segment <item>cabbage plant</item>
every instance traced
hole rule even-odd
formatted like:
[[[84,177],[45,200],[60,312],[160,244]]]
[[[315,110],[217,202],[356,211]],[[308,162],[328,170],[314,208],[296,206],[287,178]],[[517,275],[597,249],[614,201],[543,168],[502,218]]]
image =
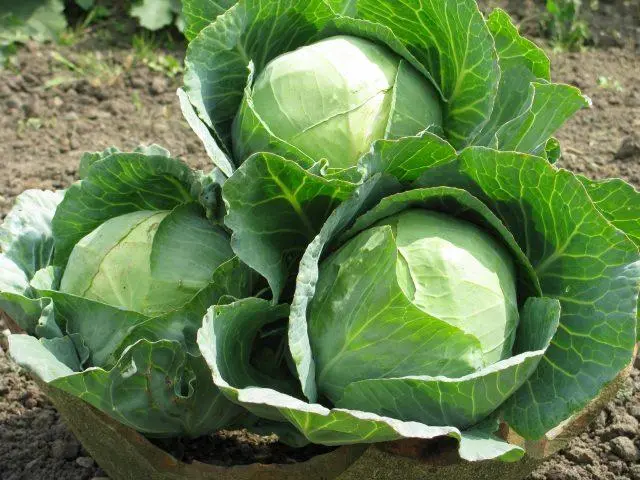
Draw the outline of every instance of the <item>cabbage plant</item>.
[[[363,178],[363,161],[377,142],[407,139],[428,134],[440,138],[443,152],[477,146],[536,155],[555,163],[561,152],[552,134],[577,111],[590,103],[575,87],[551,82],[549,58],[536,45],[521,36],[507,14],[498,8],[485,18],[474,0],[446,0],[435,2],[371,0],[243,0],[211,3],[200,0],[185,0],[184,9],[188,46],[184,87],[179,92],[183,113],[215,163],[230,180],[225,186],[229,212],[226,222],[233,231],[232,246],[248,265],[267,278],[276,298],[287,286],[304,250],[334,208],[351,195]],[[287,221],[286,230],[276,226],[268,215],[252,215],[253,205],[267,203]]]
[[[502,9],[483,17],[473,0],[445,0],[437,2],[361,0],[349,1],[241,0],[222,6],[196,0],[185,1],[186,33],[189,39],[184,88],[178,92],[184,115],[226,178],[222,190],[232,248],[239,258],[267,280],[274,299],[247,298],[209,308],[197,341],[222,394],[264,421],[285,438],[331,445],[451,437],[457,440],[462,459],[519,459],[524,451],[496,436],[500,421],[527,440],[539,439],[586,406],[630,363],[636,337],[640,240],[637,190],[618,179],[597,183],[555,167],[561,148],[551,135],[589,100],[573,87],[550,82],[549,61],[543,51],[522,36]],[[281,333],[288,354],[278,356],[270,373],[250,353],[265,340],[264,330]],[[245,348],[227,348],[233,340]]]
[[[537,440],[582,409],[631,362],[637,333],[637,306],[640,283],[639,193],[621,180],[595,182],[555,167],[542,157],[471,146],[458,153],[452,147],[444,156],[442,140],[431,134],[402,139],[378,141],[363,161],[366,179],[356,192],[333,211],[306,249],[299,265],[289,313],[266,299],[250,298],[210,307],[197,339],[215,382],[228,399],[277,425],[277,431],[289,430],[311,442],[333,445],[447,437],[456,439],[461,459],[518,461],[525,451],[498,436],[500,421],[526,440]],[[265,327],[285,317],[289,323],[283,339],[288,346],[292,366],[288,381],[266,376],[251,366],[245,353]],[[246,348],[227,348],[232,340]]]
[[[17,363],[31,371],[38,379],[82,399],[126,425],[151,436],[198,436],[226,426],[243,415],[243,411],[224,399],[214,385],[195,343],[195,333],[208,306],[248,295],[252,288],[252,273],[238,261],[230,247],[228,232],[219,224],[216,214],[219,201],[219,177],[195,172],[157,146],[128,154],[112,150],[84,156],[80,168],[81,180],[67,190],[57,192],[29,190],[21,194],[0,228],[0,310],[4,310],[26,333],[10,336],[10,353]]]
[[[353,169],[375,140],[402,138],[430,130],[459,149],[474,145],[535,154],[555,160],[558,154],[557,143],[551,136],[569,116],[589,103],[575,87],[550,82],[549,60],[534,44],[520,36],[506,13],[498,9],[485,19],[474,0],[427,2],[379,0],[246,0],[215,2],[184,0],[185,33],[190,42],[186,56],[183,105],[193,126],[206,143],[219,143],[211,157],[228,176],[253,153],[266,151],[279,154],[307,169],[322,163],[335,170]]]

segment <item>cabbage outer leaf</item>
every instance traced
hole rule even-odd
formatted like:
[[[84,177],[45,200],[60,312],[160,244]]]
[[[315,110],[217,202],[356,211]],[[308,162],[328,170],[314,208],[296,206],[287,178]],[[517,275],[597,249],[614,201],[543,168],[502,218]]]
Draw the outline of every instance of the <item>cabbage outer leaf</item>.
[[[403,439],[428,439],[445,436],[457,439],[460,445],[459,450],[461,457],[468,460],[499,459],[506,461],[516,461],[522,457],[523,449],[504,442],[492,435],[496,428],[483,428],[462,432],[455,427],[430,426],[414,422],[405,422],[367,412],[335,408],[329,409],[317,404],[305,402],[295,397],[272,389],[254,385],[255,380],[243,373],[240,348],[227,348],[230,341],[236,346],[238,337],[245,341],[254,335],[261,323],[258,319],[265,316],[272,318],[278,316],[269,302],[253,298],[247,298],[226,306],[215,306],[210,308],[198,333],[198,344],[212,372],[215,383],[227,397],[260,417],[290,424],[312,442],[328,445],[337,445],[357,443],[373,443]],[[228,383],[229,378],[233,379],[239,386]]]

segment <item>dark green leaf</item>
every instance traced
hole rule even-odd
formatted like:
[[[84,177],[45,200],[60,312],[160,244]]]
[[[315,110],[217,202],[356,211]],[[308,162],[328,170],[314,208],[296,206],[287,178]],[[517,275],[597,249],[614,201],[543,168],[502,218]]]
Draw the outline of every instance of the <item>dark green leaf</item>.
[[[600,214],[578,178],[568,171],[556,169],[544,159],[511,152],[499,152],[481,148],[471,148],[461,154],[456,175],[451,168],[447,177],[433,177],[438,184],[463,185],[484,202],[498,215],[526,254],[538,275],[543,295],[560,300],[562,308],[560,326],[538,368],[523,387],[506,402],[505,419],[525,438],[538,438],[580,409],[600,392],[630,361],[636,337],[636,309],[640,271],[640,256],[635,245]],[[424,175],[420,182],[427,185],[430,179]]]
[[[446,141],[431,133],[424,133],[419,136],[406,137],[398,140],[379,140],[373,144],[372,150],[363,156],[360,162],[367,172],[368,176],[378,173],[387,173],[395,177],[402,183],[415,181],[426,170],[439,164],[449,162],[457,156],[455,149]]]
[[[184,16],[185,23],[184,34],[189,41],[196,37],[201,30],[215,20],[217,16],[223,13],[229,8],[237,2],[237,0],[182,0],[182,12]]]
[[[142,340],[127,349],[114,367],[107,371],[99,368],[89,369],[79,373],[60,377],[52,381],[52,385],[82,399],[126,425],[150,436],[163,437],[182,435],[196,437],[227,426],[242,414],[242,410],[227,401],[211,381],[211,375],[201,357],[192,357],[184,352],[181,343],[168,341],[150,342]],[[34,373],[39,374],[37,368]]]
[[[550,136],[569,118],[580,109],[590,106],[590,100],[581,94],[577,88],[568,85],[547,83],[534,83],[529,86],[529,98],[517,117],[502,125],[496,132],[499,150],[514,151],[541,155]]]
[[[496,9],[488,16],[487,25],[494,39],[498,55],[501,74],[497,98],[489,121],[478,138],[473,142],[478,145],[490,146],[494,140],[495,135],[500,126],[518,116],[527,101],[529,87],[532,82],[541,80],[550,81],[550,63],[545,53],[530,41],[521,36],[509,17],[502,9]]]
[[[324,221],[339,203],[348,197],[355,188],[354,184],[338,180],[329,180],[306,171],[296,163],[274,154],[260,153],[248,158],[223,187],[223,194],[229,211],[224,223],[233,231],[232,247],[241,260],[266,278],[277,300],[287,279],[295,270],[295,266],[308,244],[320,230]]]
[[[445,112],[445,131],[448,139],[457,148],[467,145],[480,131],[490,116],[497,93],[499,77],[498,59],[491,35],[474,0],[418,2],[414,0],[381,1],[377,0],[359,0],[357,4],[357,17],[389,27],[411,53],[435,79],[448,103]]]
[[[64,266],[75,244],[102,223],[111,218],[139,210],[170,210],[179,205],[198,200],[192,196],[191,190],[195,175],[184,162],[162,156],[148,156],[138,153],[117,153],[93,164],[87,174],[86,178],[69,188],[53,219],[53,231],[56,244],[55,265]]]

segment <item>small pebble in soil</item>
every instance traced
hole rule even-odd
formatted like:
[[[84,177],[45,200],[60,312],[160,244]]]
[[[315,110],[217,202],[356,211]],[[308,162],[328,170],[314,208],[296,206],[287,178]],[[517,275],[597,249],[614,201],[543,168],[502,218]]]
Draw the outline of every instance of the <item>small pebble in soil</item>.
[[[154,77],[150,83],[149,88],[150,93],[154,95],[158,95],[166,92],[168,87],[167,82],[164,78],[158,77]]]
[[[94,460],[90,457],[82,456],[77,458],[76,459],[76,463],[82,467],[85,468],[90,468],[94,466]]]
[[[621,436],[614,439],[610,442],[611,446],[612,452],[620,458],[628,462],[633,462],[638,460],[639,454],[638,450],[633,441],[629,437]]]

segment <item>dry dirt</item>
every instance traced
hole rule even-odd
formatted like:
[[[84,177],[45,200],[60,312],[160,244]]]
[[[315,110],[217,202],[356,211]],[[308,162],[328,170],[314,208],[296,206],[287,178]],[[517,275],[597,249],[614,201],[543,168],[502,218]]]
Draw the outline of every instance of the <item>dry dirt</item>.
[[[64,188],[76,179],[78,161],[82,152],[100,150],[112,144],[127,150],[140,144],[159,143],[194,166],[207,165],[204,151],[181,117],[174,92],[179,82],[152,70],[135,60],[131,49],[100,49],[98,54],[94,45],[81,43],[71,48],[62,48],[33,45],[20,51],[15,69],[0,72],[0,221],[6,215],[16,195],[26,188]],[[640,87],[637,78],[640,67],[640,54],[632,42],[621,48],[596,49],[578,53],[552,54],[554,79],[576,85],[593,99],[593,109],[579,113],[559,134],[564,150],[561,166],[598,178],[620,176],[640,188]],[[33,382],[11,362],[0,347],[0,477],[4,480],[95,480],[105,476],[81,447]],[[603,411],[588,432],[572,442],[566,450],[551,459],[532,475],[531,480],[640,480],[640,362],[636,361],[636,369],[620,396]],[[100,68],[80,76],[59,58],[69,60],[74,66],[83,65],[97,55]],[[60,78],[78,78],[60,83]]]

